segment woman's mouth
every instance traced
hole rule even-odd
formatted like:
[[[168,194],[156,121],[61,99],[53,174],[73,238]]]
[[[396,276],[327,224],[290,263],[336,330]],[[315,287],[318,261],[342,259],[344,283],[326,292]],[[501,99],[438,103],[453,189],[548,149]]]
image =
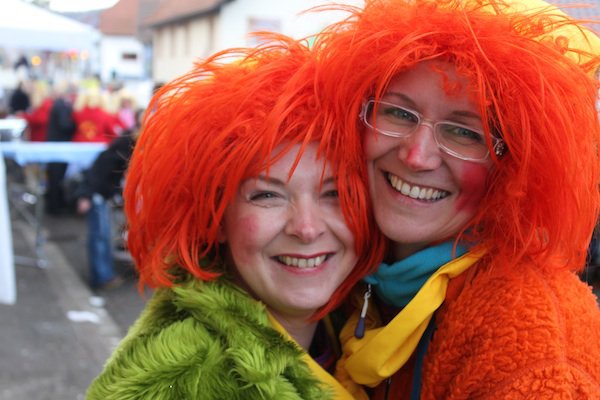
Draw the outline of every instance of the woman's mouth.
[[[284,256],[277,256],[275,257],[277,261],[288,266],[302,269],[311,268],[315,268],[321,265],[330,255],[322,255],[314,257],[308,257],[308,258],[283,255]]]
[[[432,201],[440,200],[450,195],[450,192],[429,187],[423,187],[415,185],[412,185],[404,181],[400,178],[390,173],[385,173],[386,179],[395,190],[408,197],[419,200]]]

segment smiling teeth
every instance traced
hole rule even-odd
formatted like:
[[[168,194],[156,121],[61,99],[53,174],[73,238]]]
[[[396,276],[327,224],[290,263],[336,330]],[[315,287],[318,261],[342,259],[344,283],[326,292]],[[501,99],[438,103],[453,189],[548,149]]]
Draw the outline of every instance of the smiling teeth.
[[[307,259],[305,258],[299,258],[287,256],[278,256],[277,258],[280,262],[289,266],[300,268],[312,268],[317,267],[325,261],[326,257],[325,255]]]
[[[435,201],[443,198],[448,196],[449,192],[437,190],[432,188],[422,188],[418,186],[412,185],[412,186],[407,183],[403,181],[398,177],[391,174],[387,174],[388,180],[393,187],[404,195],[410,197],[414,199]]]

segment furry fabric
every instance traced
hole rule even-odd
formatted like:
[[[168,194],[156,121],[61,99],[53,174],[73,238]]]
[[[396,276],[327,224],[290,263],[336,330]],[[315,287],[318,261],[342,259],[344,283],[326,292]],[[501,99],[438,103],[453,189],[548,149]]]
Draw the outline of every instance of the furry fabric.
[[[548,400],[595,400],[600,398],[600,311],[590,287],[581,282],[574,273],[566,271],[547,272],[537,271],[530,265],[521,265],[520,268],[472,268],[450,282],[445,302],[436,315],[436,329],[423,364],[421,400],[464,400],[468,399],[491,400],[543,399]],[[389,390],[386,381],[377,387],[370,398],[376,400],[385,399],[387,389],[398,400],[409,399],[414,364],[410,363],[393,376]],[[374,324],[379,319],[374,311]],[[377,348],[371,348],[370,352],[377,352]],[[388,346],[394,345],[392,337]]]
[[[471,279],[466,279],[462,288],[458,279],[449,291],[446,308],[442,309],[437,319],[438,327],[424,364],[422,399],[591,399],[600,399],[600,311],[590,288],[580,281],[575,274],[567,271],[541,272],[527,266],[510,271],[498,269],[479,273]]]
[[[158,290],[109,361],[101,374],[92,384],[87,393],[88,400],[170,399],[174,400],[193,399],[331,399],[330,394],[311,373],[306,364],[301,359],[303,351],[271,327],[264,306],[252,299],[244,292],[223,280],[208,282],[193,280],[174,288]]]

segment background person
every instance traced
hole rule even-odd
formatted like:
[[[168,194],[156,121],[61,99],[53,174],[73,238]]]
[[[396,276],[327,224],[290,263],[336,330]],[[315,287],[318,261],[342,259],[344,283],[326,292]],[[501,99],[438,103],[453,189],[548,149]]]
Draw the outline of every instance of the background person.
[[[38,80],[33,83],[33,88],[31,98],[31,110],[28,112],[19,112],[18,116],[26,120],[27,126],[22,139],[31,142],[45,142],[47,138],[48,123],[53,101],[50,92],[48,83],[42,80]],[[26,186],[29,191],[33,193],[38,193],[39,187],[39,182],[41,178],[40,168],[44,168],[37,164],[29,164],[24,166],[24,170]]]
[[[33,86],[33,92],[31,98],[31,111],[23,113],[22,116],[27,122],[27,140],[33,142],[45,142],[47,137],[48,122],[53,101],[49,88],[48,83],[40,80],[35,82]]]
[[[101,290],[115,288],[123,284],[123,278],[115,271],[114,254],[114,239],[111,217],[111,199],[122,193],[122,185],[129,160],[135,144],[139,129],[139,125],[132,130],[125,131],[123,135],[113,140],[107,149],[99,154],[89,170],[84,172],[82,181],[76,193],[77,201],[77,211],[81,214],[87,214],[87,250],[89,270],[89,283],[92,288]],[[140,109],[137,114],[140,122],[143,113]]]
[[[73,115],[73,96],[74,88],[67,82],[59,82],[53,87],[54,99],[50,112],[48,121],[47,142],[66,142],[71,141],[75,132],[77,127]],[[67,203],[63,187],[64,177],[69,163],[55,162],[47,163],[46,169],[47,177],[47,185],[45,195],[45,207],[47,213],[56,216],[64,212],[67,207]]]
[[[346,382],[357,398],[476,399],[600,399],[600,312],[591,290],[575,274],[582,269],[599,208],[600,163],[598,156],[600,133],[596,107],[599,86],[593,76],[598,66],[598,38],[558,10],[541,2],[372,0],[345,21],[334,25],[319,38],[315,46],[323,52],[321,76],[332,76],[327,92],[336,95],[338,115],[346,115],[347,140],[363,140],[370,191],[377,224],[391,243],[384,264],[365,280],[374,294],[367,319],[359,319],[363,296],[371,294],[366,286],[360,293],[358,308],[342,332],[344,358],[338,365],[338,377]]]
[[[9,101],[9,114],[17,114],[21,112],[25,112],[29,111],[31,104],[30,96],[26,89],[25,85],[23,81],[19,81],[16,87],[11,94]]]
[[[369,219],[366,190],[360,174],[361,166],[351,157],[360,149],[346,147],[345,131],[337,128],[333,115],[323,114],[315,66],[315,55],[303,44],[283,38],[257,50],[247,50],[246,57],[231,64],[220,64],[242,53],[229,51],[198,65],[191,73],[164,86],[153,98],[131,161],[124,193],[126,214],[129,225],[129,247],[140,275],[140,283],[158,288],[143,313],[87,393],[88,399],[202,398],[207,399],[306,399],[351,398],[327,372],[336,356],[327,325],[317,320],[339,303],[350,288],[381,256],[382,242]]]
[[[136,115],[137,103],[135,98],[131,92],[126,88],[122,88],[117,91],[112,93],[110,100],[111,106],[109,107],[117,120],[117,124],[121,129],[128,130],[133,129],[136,124]]]
[[[107,102],[104,95],[99,88],[93,87],[81,92],[78,96],[75,103],[74,119],[77,125],[77,129],[73,137],[73,142],[94,142],[109,143],[118,136],[118,134],[124,127],[117,117],[107,110]]]

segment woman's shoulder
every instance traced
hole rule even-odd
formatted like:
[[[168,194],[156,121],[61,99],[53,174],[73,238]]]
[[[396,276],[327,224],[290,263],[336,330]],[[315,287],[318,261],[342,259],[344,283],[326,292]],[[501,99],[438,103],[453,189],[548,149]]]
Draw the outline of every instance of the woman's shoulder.
[[[178,388],[186,378],[185,369],[189,368],[188,375],[193,375],[192,370],[198,373],[201,366],[203,375],[211,378],[208,382],[214,382],[215,378],[212,374],[217,365],[224,361],[218,359],[225,353],[215,336],[210,334],[202,324],[197,324],[189,314],[174,304],[175,294],[170,290],[160,288],[148,302],[139,318],[133,325],[126,336],[113,353],[100,375],[94,380],[87,393],[87,399],[131,399],[154,398],[167,399],[186,398],[176,391],[168,390],[174,385]],[[211,352],[206,350],[215,349]]]
[[[167,288],[163,288],[156,290],[153,296],[148,302],[137,321],[130,328],[126,336],[120,344],[120,348],[131,346],[136,348],[140,343],[129,344],[132,342],[143,342],[145,347],[149,341],[156,341],[160,343],[168,343],[173,342],[179,348],[178,342],[188,339],[193,340],[193,347],[215,346],[213,342],[221,336],[229,334],[237,328],[242,326],[248,329],[271,328],[263,305],[255,301],[235,286],[223,280],[208,282],[192,279]],[[192,332],[192,337],[188,337],[188,332]]]
[[[540,321],[555,316],[575,313],[583,318],[587,315],[591,317],[599,315],[596,299],[590,287],[580,280],[576,274],[570,271],[562,270],[543,270],[526,265],[509,269],[492,269],[484,271],[479,271],[466,281],[453,302],[456,307],[466,307],[468,303],[470,309],[477,309],[479,313],[484,310],[494,310],[497,317],[502,316],[513,319],[515,312],[531,313],[534,321]],[[583,309],[591,311],[582,314]]]
[[[584,387],[600,395],[600,337],[597,333],[600,329],[600,311],[591,290],[574,273],[566,271],[551,271],[545,272],[524,266],[521,270],[515,268],[512,272],[488,271],[476,274],[465,283],[460,293],[441,309],[437,319],[438,327],[429,351],[429,370],[432,377],[439,375],[442,380],[455,379],[459,375],[470,377],[464,384],[482,392],[499,394],[503,390],[517,390],[517,386],[524,388],[540,379],[555,383],[555,386],[577,391]]]
[[[219,282],[205,283],[199,282],[188,282],[173,289],[161,290],[155,295],[107,364],[103,372],[93,383],[88,392],[88,399],[143,399],[148,398],[169,399],[198,398],[200,392],[205,399],[250,399],[277,398],[262,395],[273,390],[290,392],[290,398],[304,398],[300,395],[294,396],[294,389],[305,394],[308,389],[302,385],[311,380],[310,374],[303,376],[296,365],[300,364],[301,353],[292,343],[285,340],[268,324],[268,319],[261,305],[233,286]]]
[[[543,335],[553,332],[552,340],[576,340],[576,337],[562,335],[566,332],[586,331],[590,328],[600,328],[600,312],[596,298],[589,287],[573,272],[561,270],[545,271],[524,266],[509,271],[493,270],[477,273],[470,279],[465,282],[457,295],[445,305],[440,316],[442,320],[454,326],[467,325],[479,332],[487,331],[495,337],[499,337],[501,333],[516,330],[519,336],[534,338],[533,331]]]

